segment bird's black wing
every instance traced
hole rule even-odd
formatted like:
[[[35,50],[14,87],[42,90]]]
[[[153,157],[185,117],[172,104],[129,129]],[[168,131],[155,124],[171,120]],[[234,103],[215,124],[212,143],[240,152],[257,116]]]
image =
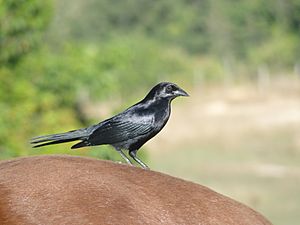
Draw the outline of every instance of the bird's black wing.
[[[95,129],[87,140],[93,145],[96,144],[96,145],[101,144],[112,144],[121,142],[141,136],[146,134],[152,131],[154,127],[154,115],[148,114],[149,115],[127,114],[122,114],[105,121],[96,126]]]

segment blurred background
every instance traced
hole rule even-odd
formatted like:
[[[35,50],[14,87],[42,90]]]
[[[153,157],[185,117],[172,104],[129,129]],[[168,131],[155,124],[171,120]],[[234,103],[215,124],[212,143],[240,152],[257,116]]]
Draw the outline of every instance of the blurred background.
[[[156,137],[144,146],[139,153],[152,169],[202,184],[248,205],[262,213],[275,224],[288,225],[299,224],[300,196],[300,0],[179,0],[175,1],[119,0],[0,0],[0,159],[8,159],[21,156],[44,154],[63,154],[86,155],[99,158],[121,160],[112,148],[104,146],[71,151],[68,144],[32,149],[28,141],[33,136],[67,131],[87,126],[107,118],[140,100],[157,82],[169,80],[176,83],[190,93],[191,98],[178,98],[173,103],[173,114],[165,129]]]

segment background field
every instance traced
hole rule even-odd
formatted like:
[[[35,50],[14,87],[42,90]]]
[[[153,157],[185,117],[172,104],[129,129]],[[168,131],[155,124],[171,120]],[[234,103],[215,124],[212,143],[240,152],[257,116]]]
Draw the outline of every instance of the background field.
[[[260,92],[253,86],[247,86],[227,88],[222,90],[213,88],[205,89],[196,88],[192,93],[190,98],[174,103],[173,115],[168,125],[160,135],[149,143],[150,166],[154,169],[187,179],[207,186],[217,191],[240,201],[256,209],[268,217],[275,224],[297,224],[299,220],[298,214],[300,202],[299,194],[300,176],[300,105],[299,96],[300,86],[292,87],[281,80],[280,85],[274,83],[271,89],[265,92]]]
[[[264,214],[276,225],[299,225],[300,199],[299,195],[300,171],[300,6],[300,0],[176,0],[151,1],[147,0],[0,0],[0,160],[23,156],[45,154],[73,154],[120,161],[120,156],[108,146],[81,149],[77,151],[70,151],[71,143],[33,150],[29,144],[30,138],[38,135],[61,132],[88,126],[107,118],[140,100],[155,83],[168,80],[177,83],[191,94],[191,98],[179,98],[174,101],[172,116],[166,128],[156,137],[144,146],[138,153],[153,169],[202,184],[253,207]]]

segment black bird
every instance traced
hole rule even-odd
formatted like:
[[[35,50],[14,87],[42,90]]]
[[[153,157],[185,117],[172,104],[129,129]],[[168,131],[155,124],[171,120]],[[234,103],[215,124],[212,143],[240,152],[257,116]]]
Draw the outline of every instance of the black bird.
[[[152,88],[145,98],[139,102],[122,112],[95,125],[88,127],[63,133],[34,137],[36,138],[31,139],[31,144],[38,144],[32,147],[38,147],[55,144],[80,140],[80,142],[70,147],[73,149],[82,147],[108,144],[114,147],[128,164],[132,164],[129,158],[128,159],[122,150],[128,150],[131,157],[144,168],[148,168],[146,164],[141,161],[136,155],[136,154],[140,147],[159,132],[166,124],[169,118],[171,110],[170,104],[172,100],[179,96],[189,96],[186,92],[175,84],[168,82],[161,82]]]

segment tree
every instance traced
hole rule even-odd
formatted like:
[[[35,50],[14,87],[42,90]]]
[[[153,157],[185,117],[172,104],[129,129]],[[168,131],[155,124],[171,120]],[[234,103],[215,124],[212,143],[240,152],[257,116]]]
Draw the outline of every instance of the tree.
[[[29,52],[33,49],[38,46],[41,41],[42,35],[50,20],[52,12],[52,0],[45,0],[41,1],[37,0],[0,0],[0,65],[13,65],[18,62],[21,57]]]

